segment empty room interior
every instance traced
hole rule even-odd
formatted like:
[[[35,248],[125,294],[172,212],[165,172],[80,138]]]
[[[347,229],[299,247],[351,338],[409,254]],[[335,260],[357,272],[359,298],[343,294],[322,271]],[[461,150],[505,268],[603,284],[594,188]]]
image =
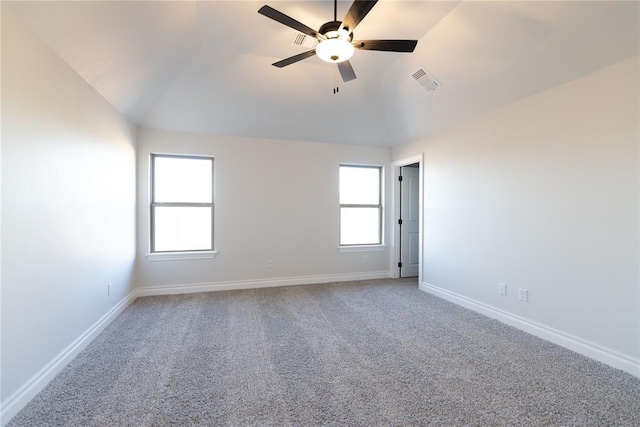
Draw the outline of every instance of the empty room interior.
[[[0,425],[640,425],[640,3],[636,1],[91,1],[1,1]]]

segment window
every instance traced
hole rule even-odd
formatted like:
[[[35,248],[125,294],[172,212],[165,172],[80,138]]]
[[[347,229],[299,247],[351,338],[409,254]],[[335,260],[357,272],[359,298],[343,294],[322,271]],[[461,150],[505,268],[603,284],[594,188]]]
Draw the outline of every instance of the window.
[[[340,215],[340,246],[357,245],[382,245],[382,196],[381,192],[382,174],[382,168],[377,166],[340,165],[339,180]]]
[[[213,251],[213,158],[208,157],[151,154],[151,222],[150,245],[151,253],[199,251]]]

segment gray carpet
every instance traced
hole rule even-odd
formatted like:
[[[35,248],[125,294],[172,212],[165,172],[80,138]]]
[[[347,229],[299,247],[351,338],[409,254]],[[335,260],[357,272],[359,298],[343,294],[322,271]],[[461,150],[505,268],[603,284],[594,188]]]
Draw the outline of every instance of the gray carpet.
[[[144,426],[185,425],[369,426],[388,425],[497,426],[640,426],[640,381],[634,377],[417,290],[416,280],[378,280],[370,281],[140,298],[127,309],[10,422],[10,426]]]

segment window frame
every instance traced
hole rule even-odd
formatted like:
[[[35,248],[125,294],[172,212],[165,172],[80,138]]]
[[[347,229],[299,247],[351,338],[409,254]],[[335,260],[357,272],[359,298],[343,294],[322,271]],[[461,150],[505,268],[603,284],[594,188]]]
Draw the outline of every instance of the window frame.
[[[201,258],[213,258],[217,252],[214,249],[214,238],[215,212],[214,208],[215,160],[214,156],[204,155],[178,154],[150,153],[150,165],[149,169],[150,173],[149,218],[149,252],[148,256],[150,260]],[[176,202],[156,202],[155,199],[155,158],[169,158],[211,160],[211,203]],[[210,242],[211,244],[209,249],[193,249],[177,250],[155,251],[155,207],[209,207],[211,210],[211,231]]]
[[[383,185],[384,179],[384,167],[380,165],[373,165],[341,163],[338,170],[343,167],[355,168],[376,169],[379,171],[378,178],[378,204],[345,204],[339,203],[339,220],[338,247],[341,252],[362,251],[369,251],[382,250],[384,247],[384,218],[383,195],[384,189]],[[341,213],[343,208],[378,208],[378,233],[379,239],[377,243],[357,243],[343,244],[341,240],[342,232],[342,217]],[[340,176],[339,178],[339,187],[340,185]]]

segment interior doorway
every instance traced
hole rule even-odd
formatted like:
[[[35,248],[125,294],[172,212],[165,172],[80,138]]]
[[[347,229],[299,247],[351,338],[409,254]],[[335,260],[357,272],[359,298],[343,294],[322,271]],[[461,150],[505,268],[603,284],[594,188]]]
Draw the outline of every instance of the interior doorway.
[[[419,167],[418,163],[399,167],[399,176],[400,214],[397,224],[398,228],[400,257],[399,262],[400,278],[414,277],[418,277],[419,265]]]
[[[412,157],[392,162],[392,169],[394,174],[393,197],[394,210],[393,233],[394,248],[393,257],[394,277],[418,277],[418,283],[422,284],[423,220],[422,206],[423,167],[422,154]]]

